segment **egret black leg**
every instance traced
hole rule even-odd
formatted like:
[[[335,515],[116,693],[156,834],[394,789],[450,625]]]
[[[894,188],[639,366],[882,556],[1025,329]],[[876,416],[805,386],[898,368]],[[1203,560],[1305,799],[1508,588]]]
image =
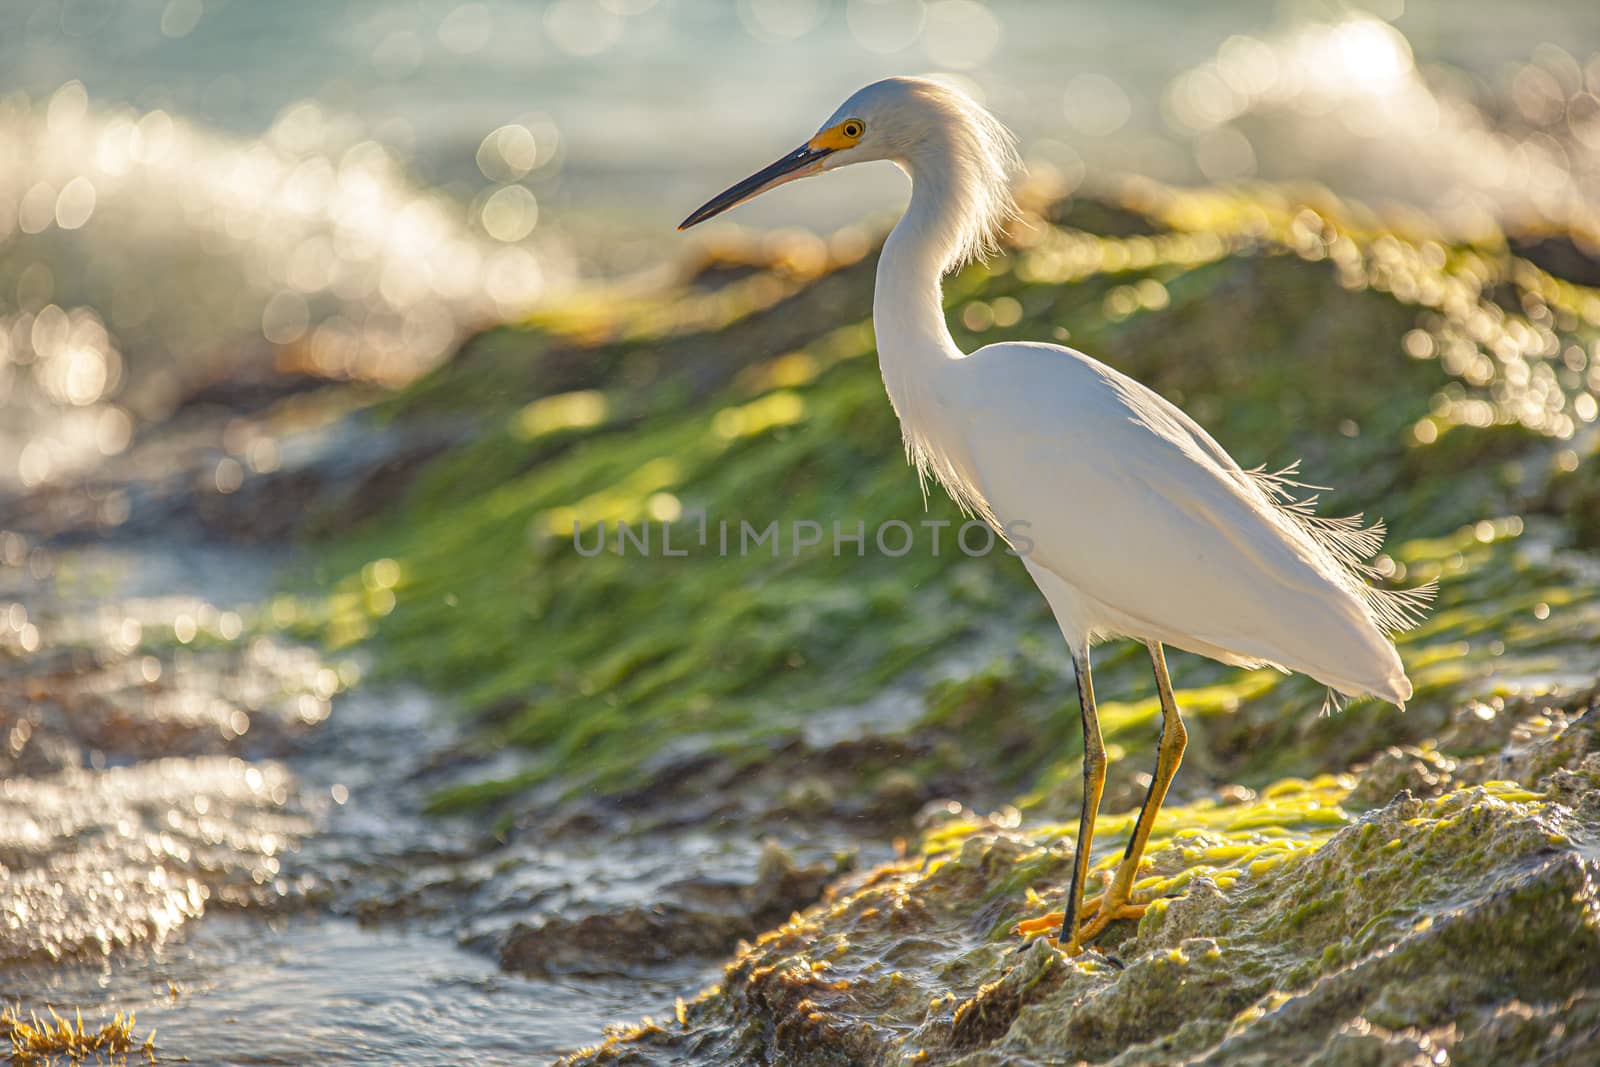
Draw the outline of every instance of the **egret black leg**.
[[[1145,905],[1131,902],[1132,887],[1157,814],[1178,768],[1186,745],[1186,731],[1177,708],[1161,644],[1148,642],[1163,716],[1156,768],[1123,858],[1093,920],[1086,924],[1082,935],[1084,939],[1094,936],[1112,921],[1122,918],[1135,918],[1143,914]]]
[[[1083,732],[1083,799],[1079,831],[1075,845],[1072,878],[1059,939],[1060,943],[1072,954],[1078,950],[1077,922],[1080,915],[1091,854],[1094,827],[1103,790],[1106,772],[1106,757],[1096,710],[1088,650],[1086,646],[1073,654]]]

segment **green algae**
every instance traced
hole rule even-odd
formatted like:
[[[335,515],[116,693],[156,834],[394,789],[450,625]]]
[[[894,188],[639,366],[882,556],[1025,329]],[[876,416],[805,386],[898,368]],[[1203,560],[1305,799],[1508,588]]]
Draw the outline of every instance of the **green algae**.
[[[507,796],[551,776],[607,790],[639,786],[657,746],[685,735],[724,753],[801,726],[816,710],[864,701],[893,679],[916,679],[955,654],[1034,641],[1051,646],[1050,624],[1015,560],[914,551],[901,558],[817,548],[725,554],[580,556],[573,544],[605,523],[671,522],[677,545],[696,542],[695,515],[765,526],[803,515],[873,530],[886,520],[962,522],[940,493],[926,502],[904,465],[871,350],[866,311],[871,275],[863,263],[808,281],[777,265],[716,288],[586,307],[481,335],[456,360],[387,405],[385,417],[417,419],[474,411],[476,431],[425,468],[402,501],[328,551],[320,573],[336,579],[331,597],[298,599],[283,616],[341,646],[371,640],[380,667],[460,694],[491,742],[526,746],[526,771],[439,798],[444,807]],[[1341,485],[1336,504],[1383,513],[1405,536],[1382,562],[1400,583],[1443,579],[1439,614],[1403,644],[1424,704],[1444,705],[1492,669],[1507,677],[1503,647],[1514,648],[1532,677],[1597,632],[1589,588],[1547,550],[1575,541],[1568,525],[1549,524],[1535,553],[1518,552],[1523,510],[1579,425],[1588,382],[1571,367],[1596,337],[1594,296],[1499,252],[1384,231],[1339,205],[1264,192],[1233,196],[1139,192],[1105,212],[1147,221],[1112,238],[1033,219],[1008,255],[953,279],[948,295],[958,340],[975,346],[994,336],[1071,340],[1183,402],[1248,464],[1306,456],[1309,477]],[[1229,768],[1246,780],[1343,767],[1350,754],[1425,736],[1359,706],[1329,731],[1279,716],[1262,723],[1248,709],[1321,703],[1312,685],[1183,662],[1186,709],[1218,720],[1226,745],[1258,755],[1258,765]],[[993,753],[996,779],[1043,802],[1072,782],[1073,728],[1063,655],[1050,649],[1030,665],[1000,663],[1009,693],[988,695],[964,723],[937,682],[924,727]],[[1141,751],[1156,709],[1132,660],[1107,662],[1108,738],[1116,751]],[[1556,614],[1531,628],[1519,614],[1525,601]],[[1333,732],[1349,740],[1333,759],[1317,759]],[[1516,312],[1493,301],[1507,287],[1520,294]],[[1088,208],[1056,218],[1096,218]]]
[[[1096,955],[1074,960],[1010,936],[1016,920],[1059,903],[1076,829],[1080,746],[1069,658],[1021,567],[1011,557],[865,551],[710,552],[697,543],[697,518],[768,521],[963,521],[941,494],[925,499],[905,463],[872,353],[869,262],[798,273],[790,263],[717,265],[665,296],[595,303],[480,335],[450,365],[379,408],[379,418],[448,422],[460,435],[383,513],[322,549],[332,594],[282,596],[268,614],[278,624],[372,651],[378,677],[413,677],[459,696],[481,746],[519,751],[522,768],[439,793],[439,809],[500,805],[507,825],[545,782],[577,794],[670,805],[705,788],[774,792],[785,818],[885,818],[894,833],[936,789],[996,812],[938,804],[903,861],[839,879],[815,908],[759,937],[676,1019],[626,1029],[578,1062],[1059,1062],[1404,1062],[1447,1049],[1456,1062],[1508,1062],[1536,1047],[1558,1058],[1578,1046],[1525,1021],[1592,1015],[1593,899],[1596,763],[1590,695],[1600,671],[1600,577],[1592,562],[1600,297],[1489,245],[1454,245],[1429,232],[1398,230],[1317,193],[1133,190],[1114,201],[1073,201],[1025,218],[1005,254],[950,281],[951,328],[967,348],[1001,337],[1069,341],[1181,402],[1247,465],[1303,458],[1306,479],[1340,486],[1323,509],[1383,514],[1396,534],[1377,566],[1397,586],[1439,580],[1435,610],[1398,644],[1417,691],[1405,714],[1370,700],[1321,716],[1324,692],[1310,680],[1172,656],[1191,746],[1136,888],[1154,902],[1142,921],[1109,928]],[[1113,766],[1093,857],[1097,880],[1119,860],[1153,757],[1160,715],[1139,649],[1115,643],[1095,650],[1102,723]],[[656,552],[616,548],[616,522],[655,521]],[[802,741],[820,723],[856,718],[850,741]],[[595,536],[604,520],[614,546],[590,558],[574,547]],[[872,703],[893,689],[911,710],[881,719]],[[694,552],[662,554],[660,526]]]

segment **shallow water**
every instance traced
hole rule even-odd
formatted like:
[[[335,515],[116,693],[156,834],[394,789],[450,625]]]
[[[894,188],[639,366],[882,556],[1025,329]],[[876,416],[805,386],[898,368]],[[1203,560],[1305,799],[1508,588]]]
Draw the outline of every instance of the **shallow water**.
[[[578,980],[531,980],[504,973],[490,957],[455,947],[447,938],[403,927],[365,927],[352,920],[306,915],[269,920],[241,915],[204,918],[181,936],[113,960],[35,972],[0,972],[0,998],[29,1005],[82,1005],[87,1019],[119,1008],[136,1012],[142,1033],[154,1027],[163,1058],[183,1056],[199,1064],[299,1065],[309,1063],[447,1065],[464,1063],[527,1064],[594,1040],[606,1022],[644,1014],[671,1015],[676,988],[666,980],[604,985]]]
[[[469,917],[529,895],[605,880],[606,850],[525,848],[477,873],[476,902],[454,916],[445,908],[423,907],[418,918],[366,924],[331,913],[404,899],[454,863],[468,867],[485,846],[480,829],[459,820],[422,818],[416,806],[426,787],[408,783],[406,772],[450,740],[445,709],[421,692],[371,690],[334,699],[332,714],[292,741],[283,758],[218,764],[206,756],[150,764],[136,753],[159,720],[126,728],[127,747],[89,757],[112,768],[61,781],[12,773],[0,809],[47,828],[76,819],[44,850],[70,896],[93,891],[102,864],[130,894],[114,903],[69,905],[50,952],[67,951],[69,962],[32,962],[0,970],[0,999],[30,1009],[81,1009],[90,1020],[120,1009],[137,1011],[143,1032],[157,1027],[161,1053],[207,1064],[396,1063],[527,1063],[595,1039],[613,1019],[671,1012],[674,996],[694,989],[709,976],[702,964],[657,969],[651,975],[523,978],[503,972],[491,954],[459,947]],[[144,545],[60,551],[53,563],[69,592],[52,605],[35,591],[27,601],[49,636],[78,603],[100,614],[120,606],[108,587],[120,583],[121,608],[153,625],[155,613],[140,598],[159,592],[165,605],[209,604],[219,611],[262,598],[273,557],[203,545],[182,549]],[[203,889],[149,905],[158,931],[151,941],[132,890],[172,864],[126,844],[127,834],[92,829],[107,818],[167,828],[178,850],[224,842],[215,860],[202,860],[194,873]],[[615,859],[635,874],[593,905],[647,899],[654,885],[637,857]],[[190,670],[177,676],[190,691],[219,682],[225,693],[237,677]],[[128,806],[74,816],[79,801],[101,791]],[[234,799],[229,783],[254,776],[265,791],[255,803]],[[93,944],[103,936],[125,943],[107,958]],[[279,880],[262,895],[249,890],[262,872]],[[71,593],[72,588],[100,591],[90,602]],[[13,937],[42,937],[39,926]],[[196,807],[204,818],[185,831]]]
[[[645,819],[622,817],[594,831],[547,836],[536,826],[502,841],[468,818],[422,815],[429,792],[450,781],[454,733],[447,704],[417,689],[371,686],[342,690],[315,716],[267,731],[276,685],[289,685],[289,706],[302,706],[289,679],[335,669],[352,678],[352,666],[264,637],[219,638],[216,619],[264,601],[287,556],[203,541],[114,540],[50,551],[47,580],[13,567],[0,591],[18,597],[40,629],[35,654],[4,662],[6,685],[19,675],[38,704],[0,801],[5,861],[21,874],[46,867],[65,895],[44,924],[47,893],[13,885],[12,908],[28,902],[32,922],[8,927],[0,1000],[28,1010],[80,1010],[91,1022],[119,1010],[137,1012],[141,1036],[156,1028],[160,1055],[208,1064],[539,1062],[596,1039],[616,1020],[672,1015],[674,1001],[709,984],[720,966],[701,950],[664,961],[658,945],[618,943],[567,947],[562,921],[588,916],[649,916],[659,902],[709,900],[704,937],[726,940],[725,897],[759,881],[770,857],[741,832],[683,822],[639,834]],[[56,684],[107,693],[121,726],[93,733],[81,716],[55,721]],[[221,700],[249,707],[250,729],[230,732],[229,710],[175,727],[167,709]],[[819,860],[848,842],[844,834],[800,832],[801,856]],[[151,664],[160,684],[107,687],[123,664]],[[44,669],[65,651],[98,664],[69,681]],[[174,648],[159,633],[197,618],[202,640]],[[536,978],[504,970],[495,952],[522,938],[514,966]],[[495,760],[476,754],[464,762],[471,774],[494,773]],[[72,747],[42,765],[37,755],[45,739]],[[118,646],[127,620],[139,620],[138,639]],[[115,872],[112,898],[101,890],[101,870]]]

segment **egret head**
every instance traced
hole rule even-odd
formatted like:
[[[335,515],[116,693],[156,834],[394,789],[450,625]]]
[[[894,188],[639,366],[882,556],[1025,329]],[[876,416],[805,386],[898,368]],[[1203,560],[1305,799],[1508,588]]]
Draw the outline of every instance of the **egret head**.
[[[915,182],[927,182],[947,212],[950,265],[987,249],[995,229],[1014,213],[1009,180],[1019,164],[1012,135],[1000,122],[964,93],[944,84],[924,79],[897,77],[875,82],[856,92],[802,145],[706,202],[679,225],[680,230],[696,225],[762,193],[793,180],[857,163],[891,159],[912,175]]]

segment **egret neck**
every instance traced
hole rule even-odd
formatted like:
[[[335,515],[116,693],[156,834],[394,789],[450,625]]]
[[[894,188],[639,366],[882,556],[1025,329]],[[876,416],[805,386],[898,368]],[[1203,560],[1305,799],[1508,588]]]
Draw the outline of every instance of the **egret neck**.
[[[1000,524],[979,491],[961,431],[940,391],[950,362],[967,358],[949,333],[942,302],[942,276],[963,258],[963,236],[981,224],[980,190],[971,186],[957,164],[961,153],[944,138],[928,138],[896,162],[910,177],[912,191],[908,206],[884,243],[877,268],[873,308],[873,323],[881,372],[890,401],[901,425],[907,455],[924,479],[931,473],[964,509],[974,512],[998,528]]]
[[[949,333],[942,306],[942,277],[954,254],[952,235],[964,228],[971,208],[955,195],[949,163],[950,149],[932,142],[922,146],[919,156],[942,155],[945,160],[931,160],[921,166],[917,160],[897,161],[911,179],[912,193],[908,206],[884,244],[877,269],[873,311],[875,336],[886,379],[891,378],[891,364],[898,372],[915,372],[918,366],[964,356]],[[896,385],[890,380],[891,396]]]

